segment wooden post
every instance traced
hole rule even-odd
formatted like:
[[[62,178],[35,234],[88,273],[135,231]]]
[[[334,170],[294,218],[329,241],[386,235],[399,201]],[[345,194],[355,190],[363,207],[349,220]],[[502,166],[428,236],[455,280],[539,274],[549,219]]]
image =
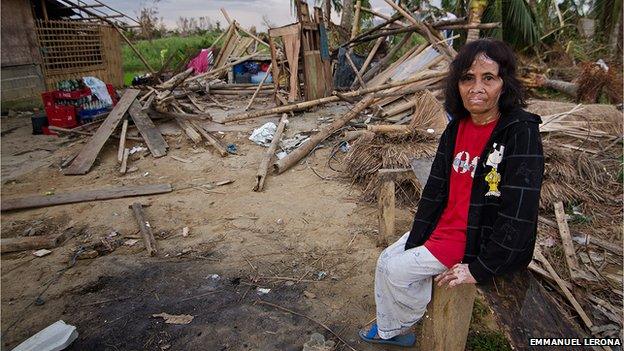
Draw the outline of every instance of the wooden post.
[[[359,26],[361,9],[361,0],[357,0],[355,8],[355,14],[354,16],[351,34],[350,40],[354,39],[357,34],[359,30]]]
[[[365,88],[366,86],[365,82],[364,82],[363,78],[351,58],[351,51],[347,51],[345,57],[348,63],[352,69],[355,74],[356,78],[360,85],[361,86]]]
[[[464,351],[469,329],[473,306],[476,295],[476,288],[475,284],[462,284],[458,286],[450,288],[446,286],[442,287],[438,287],[432,282],[433,286],[432,291],[432,299],[423,318],[419,333],[418,333],[416,350],[439,351]]]
[[[253,189],[253,191],[259,192],[263,190],[264,184],[271,159],[272,159],[276,150],[287,122],[287,118],[288,114],[284,113],[281,118],[278,126],[270,145],[265,154],[259,166],[258,171],[256,175],[256,183]]]
[[[379,216],[379,235],[377,243],[377,247],[387,247],[389,239],[394,237],[395,227],[395,184],[394,180],[391,176],[385,175],[380,171],[378,173],[382,183],[378,196]]]
[[[152,232],[152,228],[148,220],[146,220],[140,203],[132,203],[131,207],[140,229],[148,255],[153,256],[157,254],[156,243]]]
[[[128,120],[124,119],[120,136],[118,150],[118,160],[121,164],[122,160],[123,162],[125,145],[126,136],[128,125]]]

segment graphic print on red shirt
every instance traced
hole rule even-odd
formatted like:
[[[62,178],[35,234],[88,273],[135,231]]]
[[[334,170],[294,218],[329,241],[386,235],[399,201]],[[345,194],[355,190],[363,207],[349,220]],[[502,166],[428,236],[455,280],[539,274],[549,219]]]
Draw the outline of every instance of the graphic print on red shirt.
[[[451,169],[450,182],[450,190],[447,205],[430,237],[424,245],[438,260],[448,268],[462,261],[465,249],[466,239],[467,220],[473,179],[479,158],[497,122],[496,120],[485,125],[476,125],[468,116],[461,121],[458,129],[454,151],[455,155]]]

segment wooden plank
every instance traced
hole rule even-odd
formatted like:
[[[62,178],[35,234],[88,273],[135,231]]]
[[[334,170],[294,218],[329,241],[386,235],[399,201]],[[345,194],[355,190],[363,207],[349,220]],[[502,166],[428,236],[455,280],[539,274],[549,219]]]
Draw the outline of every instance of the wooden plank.
[[[156,184],[132,186],[126,186],[68,192],[48,196],[42,195],[28,195],[23,197],[11,198],[2,198],[0,211],[7,211],[31,208],[37,208],[65,204],[129,197],[166,193],[170,192],[173,190],[170,184]]]
[[[431,301],[427,307],[427,313],[422,317],[423,322],[419,333],[417,350],[440,351],[464,351],[469,329],[473,306],[476,295],[476,286],[473,284],[464,284],[451,288],[445,286],[440,288],[434,284],[432,291],[432,296]]]
[[[586,242],[584,245],[595,245],[607,250],[615,254],[622,256],[623,254],[623,250],[621,246],[615,243],[612,243],[594,236],[572,231],[571,233],[577,236],[584,238]],[[541,216],[538,216],[539,221],[554,228],[558,227],[556,222]]]
[[[127,131],[128,124],[128,120],[124,119],[122,126],[119,143],[118,150],[118,162],[122,162],[124,157],[125,143]]]
[[[144,139],[152,155],[157,158],[167,155],[168,144],[167,143],[148,115],[143,111],[139,101],[134,101],[129,108],[128,111],[138,130]]]
[[[554,209],[559,231],[562,241],[565,258],[572,280],[596,280],[586,272],[582,270],[578,262],[571,237],[570,230],[566,220],[563,202],[559,201],[554,204]]]
[[[175,120],[179,127],[184,131],[188,138],[196,144],[201,142],[202,139],[200,134],[197,133],[197,132],[189,122],[189,121],[182,118],[176,117]]]
[[[150,223],[146,220],[140,203],[132,203],[131,207],[138,224],[144,241],[145,247],[147,251],[149,256],[153,256],[157,254],[156,242],[153,235],[152,230]]]
[[[125,148],[123,152],[121,165],[120,168],[120,172],[121,174],[125,174],[127,170],[127,164],[129,153],[129,149],[127,148]]]
[[[116,128],[126,112],[132,103],[139,94],[141,90],[127,89],[121,99],[109,114],[105,121],[102,123],[94,135],[83,148],[73,162],[64,172],[65,175],[80,175],[85,174],[89,171],[101,149],[112,133]]]

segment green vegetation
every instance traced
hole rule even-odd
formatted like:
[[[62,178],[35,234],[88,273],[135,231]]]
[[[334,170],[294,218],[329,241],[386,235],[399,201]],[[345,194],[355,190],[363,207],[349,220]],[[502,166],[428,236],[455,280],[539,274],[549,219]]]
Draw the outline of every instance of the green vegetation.
[[[472,317],[470,325],[469,334],[467,339],[466,350],[471,351],[511,351],[511,346],[506,338],[497,328],[497,326],[489,309],[480,298],[478,295],[473,306]]]
[[[182,61],[185,61],[189,55],[193,55],[203,48],[209,48],[221,33],[214,31],[209,32],[204,35],[197,35],[184,37],[176,36],[169,37],[151,40],[143,40],[133,43],[154,70],[159,70],[167,59],[172,53],[175,55],[172,61],[169,65],[170,68],[175,67]],[[133,77],[147,72],[147,70],[141,61],[134,52],[128,45],[123,45],[122,50],[124,81],[125,85],[130,85]]]

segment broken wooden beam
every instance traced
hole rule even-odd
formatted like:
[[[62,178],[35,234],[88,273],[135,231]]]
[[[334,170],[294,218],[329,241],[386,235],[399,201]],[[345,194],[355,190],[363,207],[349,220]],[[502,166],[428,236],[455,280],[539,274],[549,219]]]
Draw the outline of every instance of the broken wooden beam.
[[[256,177],[256,183],[253,189],[253,191],[259,192],[263,190],[264,184],[270,163],[274,155],[284,130],[287,122],[288,122],[287,118],[288,114],[284,113],[280,120],[276,131],[269,147],[265,153],[261,162],[260,163]]]
[[[125,174],[127,170],[127,165],[129,154],[129,149],[127,148],[125,148],[123,152],[122,159],[120,167],[120,174]]]
[[[39,236],[20,237],[10,238],[4,238],[0,239],[0,253],[5,253],[12,252],[29,250],[48,249],[57,247],[62,242],[64,237],[63,232],[62,234]]]
[[[21,197],[11,198],[3,197],[0,208],[2,212],[14,210],[45,207],[66,204],[111,199],[167,193],[173,190],[170,184],[156,184],[132,186],[126,186],[87,190],[81,190],[51,195],[29,195]]]
[[[129,108],[128,112],[139,132],[142,136],[152,156],[156,158],[164,156],[167,154],[168,145],[162,136],[162,135],[150,118],[141,107],[140,103],[138,101],[134,101]]]
[[[593,323],[589,317],[563,281],[556,272],[550,263],[542,253],[540,248],[536,245],[534,253],[534,257],[543,265],[546,270],[555,281],[563,293],[563,294],[573,307],[581,318],[586,327],[590,330],[593,325]]]
[[[193,120],[188,122],[207,140],[210,145],[214,147],[221,157],[225,157],[229,155],[229,153],[227,150],[227,146],[222,143],[220,139],[213,135],[212,133],[207,131],[198,121]]]
[[[146,220],[145,216],[143,212],[141,203],[133,203],[131,206],[135,217],[140,228],[140,230],[145,246],[147,252],[149,256],[153,256],[157,254],[156,242],[152,232],[152,228],[150,222]]]
[[[216,120],[214,122],[225,123],[243,120],[287,112],[300,110],[324,104],[341,100],[338,96],[331,96],[299,103],[280,106],[274,108],[238,114],[230,115],[220,120]],[[446,76],[447,72],[434,71],[430,70],[428,71],[420,72],[416,74],[411,78],[404,80],[372,87],[365,88],[355,91],[341,94],[348,98],[360,96],[379,91],[389,89],[414,83],[433,78]]]
[[[81,131],[83,130],[70,129],[54,126],[48,126],[49,130],[52,131],[59,133],[75,134],[80,135],[89,136],[93,136],[94,134],[93,132]],[[143,137],[134,137],[126,135],[125,138],[127,140],[139,141],[143,141]],[[116,134],[112,134],[111,136],[116,139],[120,139],[121,136]]]
[[[613,253],[618,255],[623,256],[623,250],[621,245],[604,240],[597,237],[584,234],[579,232],[572,231],[570,233],[583,238],[586,242],[582,245],[594,245],[600,247]],[[556,222],[541,216],[537,218],[541,222],[554,228],[558,228],[558,224]]]
[[[118,148],[118,162],[122,162],[124,157],[125,143],[128,125],[128,120],[124,119],[122,126],[122,130],[121,130]]]
[[[595,280],[586,272],[582,270],[579,264],[571,237],[570,231],[566,220],[563,202],[559,201],[554,204],[554,210],[559,231],[560,236],[562,240],[562,245],[566,262],[572,279],[577,281],[582,279],[587,280]]]
[[[127,89],[124,93],[120,100],[115,106],[93,136],[80,152],[69,167],[64,170],[64,175],[79,175],[86,174],[91,168],[95,160],[101,149],[117,126],[132,103],[139,94],[141,90]]]
[[[282,159],[277,161],[274,165],[274,168],[277,173],[281,173],[294,165],[306,156],[320,143],[342,127],[348,122],[357,116],[369,106],[373,103],[374,99],[372,96],[367,96],[360,101],[348,112],[341,118],[336,120],[311,137],[296,149]]]

